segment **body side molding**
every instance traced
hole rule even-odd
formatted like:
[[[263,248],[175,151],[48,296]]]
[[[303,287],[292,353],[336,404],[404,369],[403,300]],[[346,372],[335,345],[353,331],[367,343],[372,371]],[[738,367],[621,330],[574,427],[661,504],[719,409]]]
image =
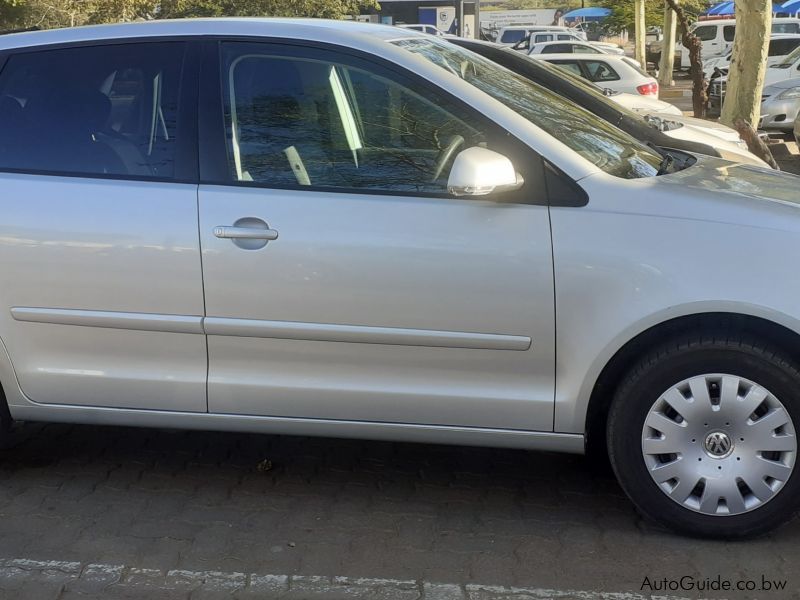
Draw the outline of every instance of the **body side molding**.
[[[187,315],[176,315],[32,307],[12,307],[11,314],[16,321],[65,325],[176,333],[203,334],[221,336],[284,339],[430,347],[523,351],[530,349],[532,339],[526,336],[486,333],[332,324],[258,320]]]

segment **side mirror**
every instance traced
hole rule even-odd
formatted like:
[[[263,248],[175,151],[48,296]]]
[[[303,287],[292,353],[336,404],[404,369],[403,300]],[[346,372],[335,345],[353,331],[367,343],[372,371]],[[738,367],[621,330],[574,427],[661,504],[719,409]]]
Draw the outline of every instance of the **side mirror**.
[[[524,182],[523,178],[515,169],[511,161],[506,157],[494,151],[479,146],[475,146],[459,152],[453,163],[448,180],[448,191],[455,196],[483,196],[495,193],[515,190],[521,188]]]

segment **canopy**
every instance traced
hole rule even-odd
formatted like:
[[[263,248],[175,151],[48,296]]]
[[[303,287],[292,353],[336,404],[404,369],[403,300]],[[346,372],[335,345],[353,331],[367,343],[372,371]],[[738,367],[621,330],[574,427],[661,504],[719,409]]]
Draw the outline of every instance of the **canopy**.
[[[563,19],[586,18],[600,18],[605,17],[611,14],[611,9],[598,7],[588,7],[569,11],[563,15]]]
[[[789,0],[781,4],[779,8],[781,12],[787,12],[792,13],[800,10],[800,0]]]
[[[726,1],[715,5],[707,11],[706,15],[730,15],[734,14],[735,10],[735,3],[732,1]]]

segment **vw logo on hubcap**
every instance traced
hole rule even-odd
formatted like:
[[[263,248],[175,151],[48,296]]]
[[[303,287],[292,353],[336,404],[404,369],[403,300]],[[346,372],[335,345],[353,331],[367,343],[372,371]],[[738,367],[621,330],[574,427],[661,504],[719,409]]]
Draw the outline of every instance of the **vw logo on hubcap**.
[[[733,442],[725,432],[717,431],[709,433],[705,439],[704,445],[707,453],[714,458],[726,458],[733,450]]]

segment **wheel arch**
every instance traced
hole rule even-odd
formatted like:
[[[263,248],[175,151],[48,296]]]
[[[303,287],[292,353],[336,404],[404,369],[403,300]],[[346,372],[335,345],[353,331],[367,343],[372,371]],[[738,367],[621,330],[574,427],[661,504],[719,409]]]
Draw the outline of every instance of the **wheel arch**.
[[[732,332],[749,334],[757,338],[767,339],[791,356],[800,357],[800,333],[786,325],[762,316],[743,313],[718,311],[691,314],[675,317],[655,324],[643,330],[627,341],[614,353],[601,370],[591,390],[585,418],[586,454],[606,457],[606,427],[609,409],[616,390],[626,373],[644,353],[674,337],[690,331],[711,330],[727,330]]]

